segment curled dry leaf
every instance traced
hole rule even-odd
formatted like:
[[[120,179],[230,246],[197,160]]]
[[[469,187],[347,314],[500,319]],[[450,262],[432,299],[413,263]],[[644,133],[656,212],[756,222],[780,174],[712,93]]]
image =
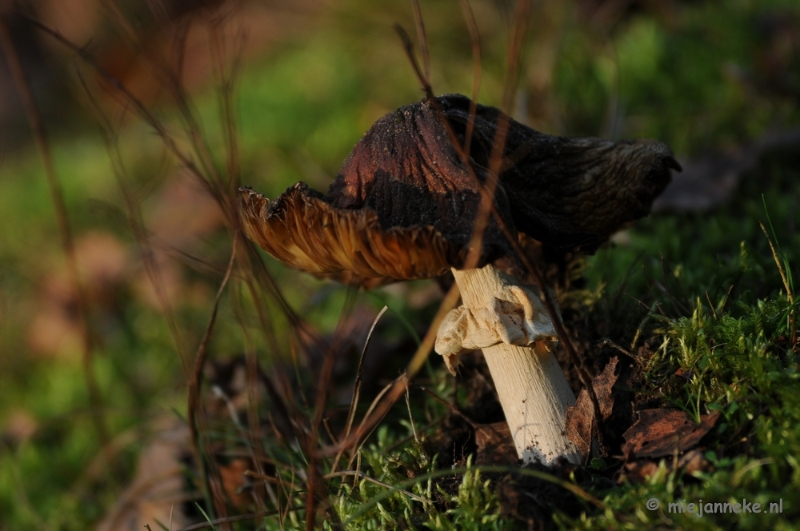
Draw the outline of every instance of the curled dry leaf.
[[[595,410],[588,392],[582,389],[574,406],[568,408],[565,428],[567,436],[579,449],[583,455],[588,455],[591,448],[594,435],[595,417]],[[600,409],[603,420],[607,420],[612,413],[614,402],[612,391],[613,387],[617,380],[615,372],[618,362],[617,356],[611,358],[601,374],[594,378],[592,384]]]
[[[233,507],[240,511],[247,511],[253,505],[254,501],[253,485],[249,479],[245,474],[245,472],[254,468],[250,459],[236,458],[231,460],[227,464],[217,463],[217,465],[223,489],[227,498]],[[257,496],[263,496],[264,492],[259,492]]]
[[[623,435],[626,442],[623,449],[626,459],[663,457],[683,452],[697,445],[700,441],[713,427],[720,413],[716,412],[701,416],[699,425],[684,411],[661,409],[646,409],[638,412],[638,420]]]
[[[584,398],[585,391],[581,391],[579,398],[575,405],[568,407],[565,425],[565,432],[568,438],[578,449],[583,456],[589,455],[592,446],[594,423],[594,413],[593,408],[587,393]]]

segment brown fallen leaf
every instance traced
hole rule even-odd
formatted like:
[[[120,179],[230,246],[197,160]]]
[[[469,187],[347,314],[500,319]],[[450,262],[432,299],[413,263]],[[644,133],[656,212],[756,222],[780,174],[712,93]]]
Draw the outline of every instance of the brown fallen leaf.
[[[476,464],[481,465],[513,465],[519,462],[515,445],[506,421],[496,423],[476,425],[475,430],[475,441],[478,449],[476,460]]]
[[[616,356],[611,358],[601,374],[594,379],[592,384],[599,404],[600,410],[603,420],[608,419],[611,415],[614,403],[614,398],[612,393],[612,389],[617,380],[616,369],[619,360]],[[584,390],[580,393],[586,393],[588,398],[588,393]]]
[[[218,464],[219,473],[226,496],[230,503],[237,509],[241,511],[247,511],[253,503],[254,497],[251,483],[244,473],[254,468],[249,459],[239,458],[235,458],[227,464]],[[259,489],[262,491],[259,497],[263,498],[263,489]]]
[[[624,465],[621,477],[632,483],[644,483],[657,473],[661,460],[643,459],[638,459]],[[707,470],[710,465],[703,455],[702,451],[698,449],[694,449],[681,456],[677,463],[678,469],[683,468],[686,474],[690,474],[702,470]],[[667,459],[664,462],[667,473],[673,470],[674,460]]]
[[[595,423],[595,411],[590,397],[586,389],[581,389],[575,405],[568,408],[565,429],[567,436],[578,448],[583,455],[589,455],[591,449]],[[615,372],[618,362],[618,357],[611,358],[601,374],[594,378],[592,385],[597,398],[603,420],[608,419],[613,409],[614,401],[612,389],[617,379]]]
[[[619,481],[627,480],[631,483],[644,483],[647,481],[657,473],[659,469],[659,461],[647,459],[640,459],[625,464],[621,475]]]
[[[575,405],[568,408],[565,424],[565,431],[568,439],[574,443],[582,455],[589,455],[592,443],[594,423],[594,412],[593,407],[587,393],[582,389]]]
[[[660,409],[646,409],[638,412],[639,418],[623,435],[626,442],[623,448],[623,452],[627,460],[650,457],[661,457],[683,452],[697,445],[702,438],[710,431],[719,415],[718,411],[701,417],[699,425],[685,412],[676,410]]]

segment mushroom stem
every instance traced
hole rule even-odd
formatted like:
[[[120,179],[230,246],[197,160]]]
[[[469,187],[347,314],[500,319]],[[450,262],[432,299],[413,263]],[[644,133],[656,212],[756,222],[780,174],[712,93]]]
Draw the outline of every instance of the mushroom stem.
[[[576,399],[556,359],[544,341],[537,341],[534,346],[528,347],[499,343],[482,349],[491,374],[519,456],[524,463],[539,462],[550,466],[562,456],[572,463],[581,463],[582,455],[565,434],[566,407],[573,405]],[[471,309],[477,309],[486,306],[495,295],[512,286],[521,285],[515,278],[489,265],[479,269],[452,270],[461,293],[464,306]]]

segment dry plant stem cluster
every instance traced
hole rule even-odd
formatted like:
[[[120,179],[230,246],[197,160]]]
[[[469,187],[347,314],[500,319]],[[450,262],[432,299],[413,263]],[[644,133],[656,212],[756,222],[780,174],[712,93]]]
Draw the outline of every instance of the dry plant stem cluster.
[[[218,202],[230,224],[235,247],[241,245],[235,261],[241,270],[237,278],[245,283],[256,301],[261,301],[256,284],[273,297],[295,328],[302,324],[283,298],[261,262],[251,243],[242,238],[235,238],[238,228],[238,215],[230,191],[237,189],[239,180],[233,114],[227,106],[221,110],[228,134],[227,175],[217,169],[206,145],[198,122],[188,102],[188,97],[178,74],[182,60],[179,53],[174,66],[148,53],[134,30],[128,27],[123,15],[112,11],[112,19],[163,85],[181,112],[187,135],[190,140],[189,152],[184,151],[163,123],[120,81],[101,67],[90,53],[71,42],[57,31],[27,16],[17,13],[19,17],[50,36],[74,52],[100,76],[101,81],[135,113],[154,129],[161,138],[166,148],[208,191]],[[96,109],[101,123],[105,126],[109,148],[128,211],[130,224],[147,273],[153,285],[182,363],[190,390],[187,416],[191,419],[194,434],[192,442],[197,466],[201,469],[202,487],[212,519],[216,515],[223,517],[214,521],[224,529],[228,528],[227,512],[219,471],[204,445],[200,432],[204,416],[199,398],[201,373],[197,368],[202,365],[206,344],[214,324],[214,319],[220,296],[231,273],[233,255],[224,276],[204,338],[198,349],[194,370],[184,347],[172,309],[164,295],[159,269],[152,258],[152,248],[138,208],[138,199],[122,177],[125,172],[115,148],[115,132],[101,110]],[[217,70],[222,80],[223,98],[229,98],[233,72],[222,64],[218,39],[214,39],[214,54],[217,61]],[[267,343],[274,343],[269,318],[263,314],[263,303],[255,304]],[[185,28],[179,28],[174,37],[175,49],[179,51],[186,35]],[[212,21],[210,29],[215,36],[219,31],[218,24]],[[88,92],[92,91],[85,80],[81,79]],[[250,418],[257,418],[254,411],[248,411]],[[313,521],[313,512],[309,510],[309,521]],[[261,461],[254,456],[254,463]]]

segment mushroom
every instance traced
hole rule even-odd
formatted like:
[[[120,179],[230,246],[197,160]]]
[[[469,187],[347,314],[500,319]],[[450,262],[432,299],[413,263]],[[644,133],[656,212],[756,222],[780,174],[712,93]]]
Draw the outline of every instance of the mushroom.
[[[440,328],[436,348],[454,375],[462,350],[482,348],[521,460],[552,464],[561,457],[579,463],[581,455],[564,433],[566,408],[576,400],[552,352],[558,337],[540,300],[537,286],[522,286],[523,262],[509,238],[532,238],[551,248],[592,253],[624,224],[648,215],[653,201],[670,182],[670,169],[681,170],[667,145],[651,140],[612,142],[594,138],[569,138],[545,135],[510,119],[494,203],[494,214],[486,223],[476,268],[463,270],[481,199],[481,187],[490,177],[490,161],[500,110],[478,104],[470,115],[471,100],[461,95],[447,95],[405,106],[379,119],[351,152],[326,196],[300,182],[272,201],[249,188],[240,189],[240,217],[245,234],[278,260],[319,277],[332,278],[353,285],[371,287],[393,281],[437,277],[452,270],[465,305],[450,312]],[[452,143],[448,126],[460,141],[470,135],[469,168]],[[465,134],[471,120],[472,135]]]

